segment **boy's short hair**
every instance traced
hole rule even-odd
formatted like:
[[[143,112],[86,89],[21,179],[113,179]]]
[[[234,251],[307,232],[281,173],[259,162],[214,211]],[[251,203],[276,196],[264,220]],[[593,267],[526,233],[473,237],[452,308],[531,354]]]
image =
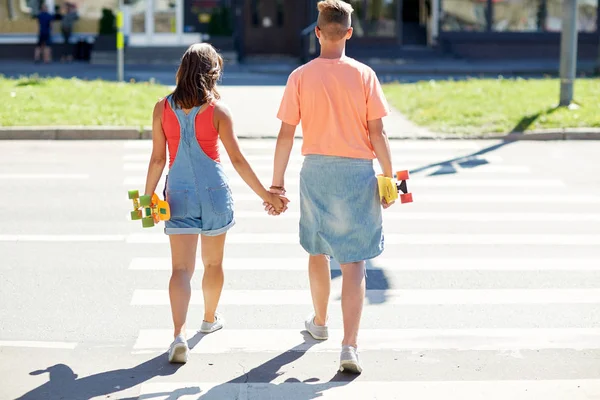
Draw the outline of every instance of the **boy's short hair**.
[[[323,0],[318,3],[317,6],[319,13],[317,24],[319,29],[327,39],[336,40],[342,39],[351,26],[351,15],[354,11],[352,6],[347,2],[340,0]]]

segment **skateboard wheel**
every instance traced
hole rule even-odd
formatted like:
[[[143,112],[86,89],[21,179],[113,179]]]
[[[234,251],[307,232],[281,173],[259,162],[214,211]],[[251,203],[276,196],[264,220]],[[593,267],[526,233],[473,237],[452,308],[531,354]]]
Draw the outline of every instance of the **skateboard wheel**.
[[[409,172],[408,170],[404,170],[402,171],[398,171],[397,174],[397,180],[401,181],[404,180],[408,180],[409,178]]]
[[[131,212],[131,219],[134,220],[138,220],[142,219],[142,210],[136,210]]]
[[[153,218],[151,217],[147,217],[142,219],[142,225],[145,229],[146,228],[154,227],[155,223]]]
[[[400,197],[401,203],[409,203],[413,202],[412,193],[401,194]]]
[[[152,201],[152,197],[147,195],[143,195],[145,196],[140,196],[140,203],[142,207],[148,207],[151,205]]]
[[[139,191],[137,190],[132,190],[128,191],[128,198],[131,200],[135,199],[139,197]]]

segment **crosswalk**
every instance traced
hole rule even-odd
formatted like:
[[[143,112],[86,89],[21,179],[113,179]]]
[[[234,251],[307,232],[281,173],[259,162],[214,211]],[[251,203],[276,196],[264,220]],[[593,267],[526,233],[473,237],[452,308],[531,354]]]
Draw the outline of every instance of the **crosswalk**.
[[[207,336],[197,334],[198,326],[187,327],[192,349],[189,364],[199,363],[205,357],[246,360],[252,353],[271,360],[263,364],[247,365],[251,372],[239,379],[220,381],[217,375],[184,380],[155,378],[140,385],[140,399],[465,399],[523,399],[568,400],[590,399],[600,394],[599,363],[593,373],[575,372],[560,374],[559,364],[545,364],[588,351],[600,351],[600,211],[600,192],[571,190],[566,182],[530,165],[515,163],[508,149],[475,141],[393,141],[392,148],[395,168],[415,170],[408,183],[415,203],[395,206],[384,213],[386,252],[367,264],[367,293],[359,342],[365,373],[355,380],[333,379],[341,338],[341,276],[338,263],[332,262],[330,340],[318,343],[303,334],[303,319],[312,310],[305,255],[298,243],[298,175],[302,160],[299,143],[295,144],[286,181],[291,210],[279,217],[268,217],[262,209],[261,200],[241,181],[222,152],[235,200],[237,225],[228,235],[225,260],[226,282],[219,308],[229,322],[225,329]],[[170,265],[168,242],[160,226],[149,231],[137,227],[119,238],[134,249],[128,267],[140,283],[131,292],[130,307],[141,310],[165,309],[169,302],[168,291],[145,283],[145,276],[169,277]],[[143,187],[151,143],[133,140],[123,144],[122,168],[124,189]],[[172,341],[170,319],[157,327],[140,327],[131,354],[161,354]],[[242,141],[242,148],[264,184],[269,186],[275,140]],[[329,375],[307,380],[285,380],[269,367],[298,363],[304,358],[332,367]],[[196,277],[190,310],[200,310],[204,300]],[[460,360],[462,369],[444,371],[448,359]],[[253,379],[253,372],[267,369],[273,376]],[[492,373],[481,364],[495,365]],[[157,191],[162,192],[164,176]]]

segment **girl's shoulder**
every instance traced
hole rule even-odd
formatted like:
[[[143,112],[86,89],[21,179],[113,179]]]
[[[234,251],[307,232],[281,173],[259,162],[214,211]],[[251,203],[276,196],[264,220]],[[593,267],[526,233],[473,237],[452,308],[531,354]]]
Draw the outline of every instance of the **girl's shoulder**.
[[[211,107],[213,107],[215,117],[220,118],[231,118],[231,112],[229,108],[223,101],[219,100],[212,100],[210,104]]]
[[[153,112],[155,116],[159,116],[162,115],[162,114],[165,109],[167,102],[167,97],[163,97],[157,101],[154,107],[154,111]]]

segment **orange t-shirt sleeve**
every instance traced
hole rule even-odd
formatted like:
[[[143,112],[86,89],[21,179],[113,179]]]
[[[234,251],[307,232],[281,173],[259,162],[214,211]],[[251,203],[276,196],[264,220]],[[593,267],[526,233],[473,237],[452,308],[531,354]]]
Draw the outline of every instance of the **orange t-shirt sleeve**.
[[[375,72],[369,68],[365,84],[366,86],[367,110],[367,121],[379,119],[389,115],[390,109],[379,81]]]
[[[300,123],[301,116],[300,107],[300,101],[298,88],[298,74],[294,72],[289,76],[284,93],[277,116],[278,119],[285,123],[296,126]]]

